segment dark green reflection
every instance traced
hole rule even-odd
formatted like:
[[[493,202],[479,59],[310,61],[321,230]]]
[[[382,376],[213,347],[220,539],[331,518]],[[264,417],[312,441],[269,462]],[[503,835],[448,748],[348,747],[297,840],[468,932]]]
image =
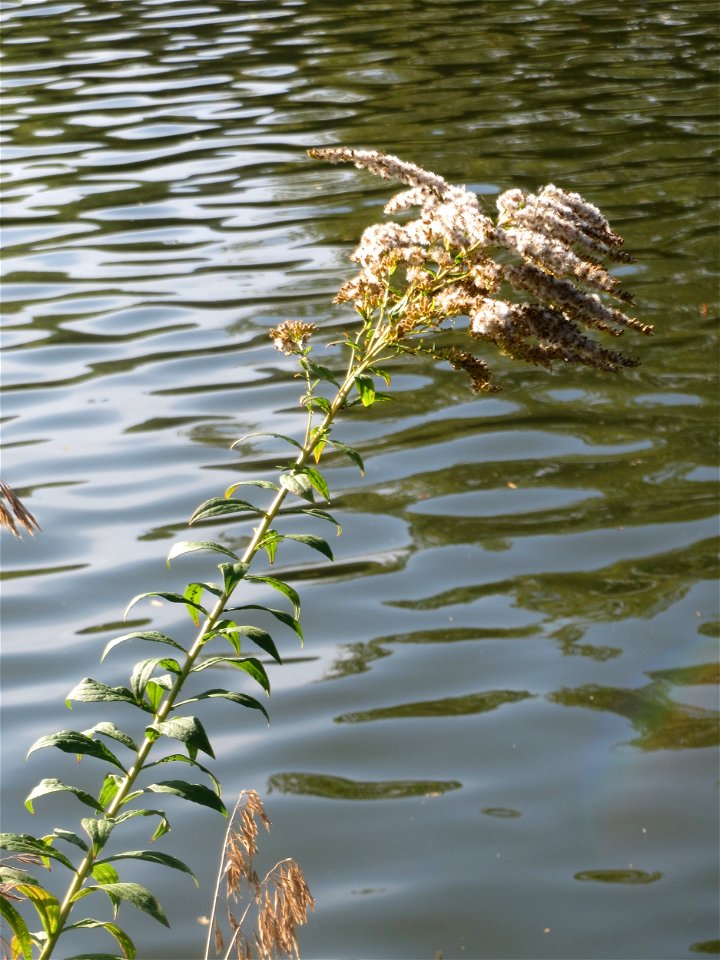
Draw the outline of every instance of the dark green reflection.
[[[714,940],[692,943],[688,950],[698,953],[715,956],[720,954],[720,939]]]
[[[592,881],[606,883],[633,884],[648,884],[663,878],[663,873],[658,871],[648,872],[637,869],[600,869],[579,872],[574,875],[575,879],[583,881]]]
[[[367,672],[372,662],[390,655],[392,651],[386,647],[396,644],[441,644],[472,641],[524,638],[540,633],[540,627],[533,625],[526,625],[521,627],[509,628],[445,628],[415,631],[399,634],[393,634],[368,641],[341,645],[341,654],[322,679],[327,680]]]
[[[345,800],[368,800],[403,799],[412,797],[436,795],[461,788],[462,784],[458,781],[404,780],[390,781],[357,781],[325,774],[286,772],[271,776],[268,780],[268,792],[275,790],[285,793],[306,795]]]
[[[535,696],[527,691],[497,690],[444,699],[416,702],[358,712],[348,713],[335,718],[338,723],[347,722],[351,723],[387,719],[395,719],[448,716],[456,716],[488,712],[508,703],[512,703]]]
[[[584,707],[612,712],[627,718],[640,735],[630,743],[645,750],[697,748],[715,746],[720,741],[720,714],[715,711],[676,703],[669,697],[667,683],[655,682],[641,688],[633,689],[606,687],[591,684],[572,689],[566,688],[549,695],[549,700],[570,707]]]

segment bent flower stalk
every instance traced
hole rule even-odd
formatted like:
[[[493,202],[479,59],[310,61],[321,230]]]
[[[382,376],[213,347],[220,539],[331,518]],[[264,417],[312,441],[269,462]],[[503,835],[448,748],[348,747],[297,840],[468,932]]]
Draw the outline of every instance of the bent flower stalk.
[[[116,865],[124,859],[142,860],[193,874],[178,857],[155,850],[113,851],[115,829],[136,816],[156,818],[155,841],[170,830],[165,811],[141,804],[148,795],[170,794],[227,815],[216,776],[197,759],[199,753],[215,756],[202,720],[186,711],[190,703],[219,698],[267,715],[264,705],[246,692],[214,687],[197,691],[197,675],[216,666],[229,667],[270,693],[266,662],[282,663],[275,641],[264,627],[242,621],[257,614],[291,629],[302,641],[299,594],[292,586],[267,572],[253,573],[263,553],[271,565],[283,541],[296,541],[333,560],[330,544],[315,534],[283,533],[287,515],[338,524],[321,503],[330,503],[330,490],[318,466],[328,451],[345,456],[363,470],[362,455],[332,435],[338,414],[352,406],[368,407],[385,396],[378,385],[390,383],[389,362],[409,354],[430,357],[467,373],[476,393],[498,390],[480,347],[491,345],[513,358],[545,366],[557,362],[613,371],[638,363],[595,339],[593,332],[619,337],[627,328],[648,335],[653,328],[625,314],[633,299],[603,264],[631,261],[602,213],[578,195],[549,184],[534,194],[511,189],[497,198],[497,217],[488,217],[475,194],[415,165],[379,152],[340,147],[311,149],[310,156],[333,163],[347,162],[405,187],[386,204],[387,214],[403,214],[402,222],[388,221],[367,227],[351,257],[359,269],[340,289],[335,302],[353,304],[359,322],[338,341],[346,353],[344,374],[317,362],[312,355],[316,324],[288,319],[269,333],[276,349],[295,358],[307,389],[300,402],[307,413],[303,440],[268,434],[291,447],[291,457],[276,480],[242,480],[199,506],[189,524],[256,521],[238,553],[211,539],[181,541],[172,548],[167,562],[201,551],[220,554],[219,581],[191,580],[180,593],[153,591],[136,596],[127,609],[147,597],[160,597],[188,613],[192,631],[185,643],[156,630],[136,630],[108,642],[103,657],[127,640],[164,645],[165,653],[135,663],[127,688],[85,678],[68,695],[67,701],[115,702],[136,709],[137,729],[132,735],[105,721],[83,731],[65,730],[39,738],[29,752],[50,746],[103,764],[106,770],[94,794],[51,777],[40,781],[25,801],[31,814],[36,800],[58,792],[70,793],[94,813],[80,822],[82,834],[58,827],[41,839],[28,834],[1,834],[0,843],[18,865],[0,864],[0,909],[13,934],[9,947],[12,958],[52,957],[62,933],[100,929],[111,936],[126,958],[138,956],[133,941],[116,920],[120,904],[126,900],[164,924],[168,921],[157,899],[141,884],[121,881]],[[230,897],[236,895],[243,875],[257,906],[255,935],[238,930],[245,921],[229,916],[228,949],[213,906],[209,932],[220,954],[297,955],[296,930],[314,903],[297,864],[283,860],[260,883],[250,861],[257,851],[252,816],[265,817],[258,797],[247,795],[240,828],[228,831],[222,857]],[[53,866],[71,871],[66,893],[57,895],[26,868]],[[76,918],[77,905],[96,892],[108,896],[112,919]],[[279,592],[293,612],[249,600],[230,606],[236,589]],[[188,766],[212,785],[176,779],[153,781],[165,764]],[[237,497],[238,490],[271,491],[266,505]],[[40,928],[32,931],[25,918],[29,908],[35,911]],[[447,346],[449,328],[466,343]],[[65,852],[65,844],[81,853],[73,861]],[[232,445],[247,450],[247,436]],[[15,510],[21,524],[33,521]]]

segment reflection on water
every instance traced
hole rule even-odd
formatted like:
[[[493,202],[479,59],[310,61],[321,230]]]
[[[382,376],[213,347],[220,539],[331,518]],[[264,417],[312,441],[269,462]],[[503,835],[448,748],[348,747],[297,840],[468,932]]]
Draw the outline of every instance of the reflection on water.
[[[277,791],[287,793],[346,800],[372,800],[405,799],[413,797],[434,797],[450,791],[460,789],[462,784],[456,781],[357,781],[330,775],[288,772],[276,774],[268,779],[268,792]]]
[[[549,695],[553,702],[570,707],[585,707],[595,710],[609,711],[625,717],[640,734],[631,744],[645,750],[676,749],[714,747],[720,742],[720,712],[676,703],[670,697],[667,683],[656,682],[639,689],[625,689],[599,686],[592,684],[573,689],[565,689]]]
[[[582,871],[575,874],[575,879],[583,881],[590,881],[613,884],[647,884],[655,882],[663,877],[663,873],[658,871],[654,872],[648,872],[636,869],[600,869],[595,870]]]
[[[337,455],[326,460],[343,536],[333,542],[336,564],[287,551],[273,572],[302,591],[306,648],[277,637],[285,665],[272,671],[271,727],[240,722],[232,704],[205,714],[226,793],[271,781],[274,854],[300,860],[319,905],[301,945],[305,956],[537,958],[689,956],[717,952],[716,689],[717,334],[716,116],[717,0],[513,0],[392,0],[349,5],[332,0],[127,0],[116,2],[9,0],[4,4],[2,471],[44,527],[32,543],[3,542],[3,828],[41,832],[58,822],[50,802],[29,825],[21,801],[41,776],[56,776],[50,757],[23,759],[33,739],[65,725],[63,697],[86,674],[124,685],[133,653],[98,667],[99,652],[113,635],[171,615],[152,607],[152,619],[117,625],[128,598],[146,589],[177,590],[188,579],[214,579],[209,561],[163,567],[169,540],[187,538],[186,520],[198,504],[239,479],[273,478],[279,445],[267,437],[229,444],[258,429],[296,434],[303,426],[289,364],[271,348],[266,332],[288,316],[319,323],[321,343],[333,341],[350,316],[330,301],[352,268],[345,257],[393,189],[357,171],[312,163],[305,148],[342,142],[394,152],[481,192],[489,206],[501,190],[550,182],[578,191],[606,211],[638,261],[620,271],[656,336],[622,346],[643,364],[616,377],[516,366],[500,355],[488,357],[505,392],[479,401],[449,369],[420,361],[397,364],[391,405],[350,412],[339,436],[364,453],[366,477]],[[143,928],[144,955],[179,960],[199,955],[201,938],[185,889],[164,878],[171,933]],[[168,850],[184,857],[210,890],[222,831],[192,810],[173,810]],[[579,866],[657,865],[665,880],[629,896],[628,883],[575,883]],[[245,542],[250,525],[218,521],[203,528],[232,550]],[[647,835],[633,829],[637,810],[657,818]],[[617,750],[631,724],[639,749]]]

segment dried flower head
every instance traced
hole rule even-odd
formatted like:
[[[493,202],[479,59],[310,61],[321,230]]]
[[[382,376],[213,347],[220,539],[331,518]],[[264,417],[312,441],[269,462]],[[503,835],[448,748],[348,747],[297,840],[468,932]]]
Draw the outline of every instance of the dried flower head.
[[[613,231],[599,209],[579,196],[549,184],[533,195],[514,188],[497,197],[498,222],[486,215],[477,196],[464,188],[448,184],[442,177],[391,155],[345,147],[310,149],[310,155],[333,163],[350,162],[385,179],[398,180],[407,186],[384,206],[389,215],[417,207],[417,216],[402,223],[387,222],[367,227],[351,257],[360,267],[359,273],[342,286],[336,301],[352,301],[366,323],[377,332],[384,323],[388,329],[386,341],[409,351],[422,335],[436,331],[449,319],[466,316],[470,338],[492,343],[514,358],[547,366],[554,360],[610,371],[637,363],[581,332],[583,327],[619,336],[627,327],[648,335],[653,328],[629,316],[616,304],[631,305],[633,299],[600,261],[627,262],[632,260],[622,249],[623,239]],[[470,374],[474,390],[495,390],[486,363],[469,351],[456,348],[432,353]]]
[[[288,355],[301,353],[304,349],[308,340],[317,328],[317,324],[294,320],[286,320],[271,331],[270,336],[276,349]]]
[[[40,529],[39,523],[26,507],[8,484],[0,480],[0,526],[5,527],[18,539],[22,538],[22,529],[33,536],[35,531]]]

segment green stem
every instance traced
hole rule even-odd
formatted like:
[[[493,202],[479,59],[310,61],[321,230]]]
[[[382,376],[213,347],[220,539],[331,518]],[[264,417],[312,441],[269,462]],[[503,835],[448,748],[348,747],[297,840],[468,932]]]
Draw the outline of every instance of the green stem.
[[[302,467],[307,463],[321,439],[343,407],[357,376],[363,373],[385,349],[387,329],[379,337],[377,327],[375,335],[359,359],[352,352],[345,379],[339,388],[317,431],[313,434],[309,431],[304,445],[294,463],[294,467]],[[181,670],[154,718],[156,724],[165,720],[171,711],[205,643],[205,638],[221,617],[235,588],[223,592],[208,615],[187,654]],[[80,891],[95,865],[97,853],[91,849],[84,858],[70,884],[60,908],[54,931],[47,937],[38,960],[49,960],[71,912],[76,894]],[[117,792],[104,813],[105,819],[112,819],[119,811],[143,769],[147,758],[155,741],[146,737],[138,749],[135,760],[120,784]],[[289,491],[283,487],[278,492],[263,517],[241,558],[242,563],[249,564],[259,549],[259,545],[275,519]]]

